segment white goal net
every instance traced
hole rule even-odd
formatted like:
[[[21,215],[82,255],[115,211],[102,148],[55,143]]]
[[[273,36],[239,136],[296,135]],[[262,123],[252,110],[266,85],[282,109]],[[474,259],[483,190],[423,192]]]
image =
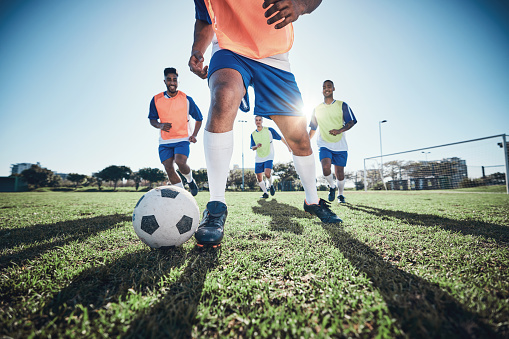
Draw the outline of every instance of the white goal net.
[[[508,151],[509,146],[504,135],[482,138],[443,145],[372,157],[364,159],[364,189],[410,190],[457,189],[480,187],[485,190],[487,186],[492,186],[492,189],[507,192],[507,170],[509,166]]]

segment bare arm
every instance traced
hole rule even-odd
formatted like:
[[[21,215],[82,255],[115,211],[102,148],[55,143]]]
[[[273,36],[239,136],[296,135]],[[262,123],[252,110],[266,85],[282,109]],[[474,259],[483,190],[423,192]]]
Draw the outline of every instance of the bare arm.
[[[196,137],[201,127],[202,123],[202,121],[195,121],[195,125],[193,133],[189,138],[189,141],[193,143],[196,143],[197,140]]]
[[[262,145],[263,144],[259,143],[256,145],[251,147],[252,150],[256,150],[262,146]]]
[[[316,131],[317,130],[310,129],[309,133],[309,137],[310,139],[315,135]]]
[[[264,16],[268,19],[266,24],[271,25],[281,20],[284,20],[273,26],[277,29],[280,29],[297,20],[302,15],[311,13],[321,4],[322,0],[264,0],[263,8],[267,9]]]
[[[203,55],[210,44],[212,40],[214,34],[212,26],[206,22],[201,20],[196,20],[195,24],[194,33],[194,40],[193,42],[191,56],[188,63],[191,71],[198,76],[203,79],[207,78],[208,69],[208,65],[204,66],[204,59]]]
[[[330,134],[334,136],[347,131],[351,129],[355,124],[356,122],[352,120],[339,129],[333,129],[329,131]]]
[[[154,127],[158,129],[161,129],[165,131],[169,131],[171,129],[172,125],[171,123],[161,123],[157,121],[159,120],[154,119],[150,119],[150,124]]]

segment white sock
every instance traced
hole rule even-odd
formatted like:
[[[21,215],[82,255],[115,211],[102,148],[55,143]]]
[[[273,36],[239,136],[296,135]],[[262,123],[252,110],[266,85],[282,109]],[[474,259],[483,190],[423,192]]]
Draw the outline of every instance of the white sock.
[[[184,188],[182,181],[180,182],[172,185],[174,186],[181,187],[179,188]]]
[[[227,179],[229,172],[229,165],[232,157],[234,140],[233,130],[225,133],[214,133],[204,130],[204,145],[205,157],[207,168],[207,172],[210,195],[210,201],[220,201],[226,204],[225,197],[225,192]]]
[[[316,178],[315,159],[313,154],[307,156],[299,156],[293,155],[293,159],[295,168],[300,178],[302,184],[305,191],[306,202],[309,204],[317,204],[319,201],[316,185]]]
[[[267,193],[267,190],[266,185],[264,180],[263,180],[259,182],[258,183],[258,184],[261,188],[264,193]]]
[[[181,172],[181,173],[186,179],[188,183],[192,182],[193,181],[192,170],[190,170],[190,171],[187,175]]]
[[[344,178],[343,180],[337,180],[337,185],[339,189],[338,190],[338,195],[343,195],[345,183],[345,182]]]
[[[325,179],[326,179],[328,183],[330,188],[336,188],[336,186],[333,178],[333,174],[331,173],[330,175],[326,176],[325,175]]]
[[[273,185],[273,176],[272,175],[268,178],[269,186],[269,187]]]

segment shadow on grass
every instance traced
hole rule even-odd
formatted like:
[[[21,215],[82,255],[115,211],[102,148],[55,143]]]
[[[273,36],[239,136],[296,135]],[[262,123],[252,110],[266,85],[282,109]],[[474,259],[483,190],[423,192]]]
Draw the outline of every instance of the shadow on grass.
[[[509,245],[509,227],[481,221],[469,220],[457,220],[430,214],[420,214],[401,211],[382,209],[374,207],[361,205],[352,205],[348,204],[347,207],[353,210],[371,214],[381,218],[396,218],[401,220],[408,224],[428,227],[433,226],[438,226],[445,230],[455,232],[459,232],[465,235],[469,235],[480,236],[489,239],[493,239],[495,242]]]
[[[93,328],[98,329],[94,322],[101,316],[97,312],[124,304],[125,309],[119,308],[117,319],[125,317],[128,327],[121,321],[107,326],[107,335],[134,338],[181,338],[190,337],[192,328],[206,275],[217,263],[217,250],[204,251],[195,248],[187,254],[183,248],[170,248],[172,249],[133,253],[100,267],[93,267],[84,271],[76,277],[70,285],[57,293],[45,304],[49,305],[39,312],[32,320],[36,328],[40,329],[46,327],[46,334],[63,334],[72,317],[83,317],[85,308],[87,313],[86,317],[91,323]],[[187,259],[189,263],[184,271],[174,283],[164,283],[165,277],[173,269],[182,266]],[[144,297],[150,294],[156,297],[159,293],[163,294],[160,299],[147,305]],[[133,309],[137,315],[133,320],[129,320]]]
[[[209,271],[213,270],[218,265],[218,254],[221,249],[202,249],[194,248],[189,254],[190,259],[189,263],[177,281],[170,286],[168,290],[159,302],[151,307],[142,310],[137,318],[132,321],[128,332],[125,338],[191,338],[193,325],[196,323],[196,315],[206,277]]]
[[[259,206],[253,206],[252,209],[254,213],[271,217],[270,228],[273,231],[281,231],[292,232],[296,234],[302,234],[303,230],[303,226],[295,219],[301,218],[308,219],[312,217],[303,210],[287,204],[279,203],[275,198],[269,201],[262,199],[258,201]]]
[[[11,254],[5,254],[0,257],[0,268],[5,268],[39,256],[45,252],[59,246],[63,246],[68,243],[77,240],[83,240],[105,230],[113,228],[119,223],[129,221],[132,219],[131,215],[113,214],[112,215],[100,216],[89,218],[53,223],[55,224],[41,224],[23,228],[3,230],[0,231],[0,250],[11,248],[18,246],[24,246],[24,249]]]
[[[325,224],[324,228],[329,234],[333,243],[359,272],[363,272],[372,281],[374,286],[380,293],[387,304],[392,316],[396,319],[406,335],[412,338],[496,338],[497,334],[485,321],[480,315],[468,310],[461,304],[436,284],[427,281],[413,274],[408,273],[401,270],[386,261],[368,246],[353,238],[339,227]],[[502,333],[497,335],[502,337]]]

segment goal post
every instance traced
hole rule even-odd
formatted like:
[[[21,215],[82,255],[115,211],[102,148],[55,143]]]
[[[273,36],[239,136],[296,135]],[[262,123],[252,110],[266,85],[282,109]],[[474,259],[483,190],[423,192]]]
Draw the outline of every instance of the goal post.
[[[396,153],[386,154],[364,158],[364,169],[363,173],[364,189],[411,190],[456,189],[462,189],[467,188],[471,191],[479,190],[504,191],[509,195],[509,146],[505,134],[486,137],[410,150]]]

